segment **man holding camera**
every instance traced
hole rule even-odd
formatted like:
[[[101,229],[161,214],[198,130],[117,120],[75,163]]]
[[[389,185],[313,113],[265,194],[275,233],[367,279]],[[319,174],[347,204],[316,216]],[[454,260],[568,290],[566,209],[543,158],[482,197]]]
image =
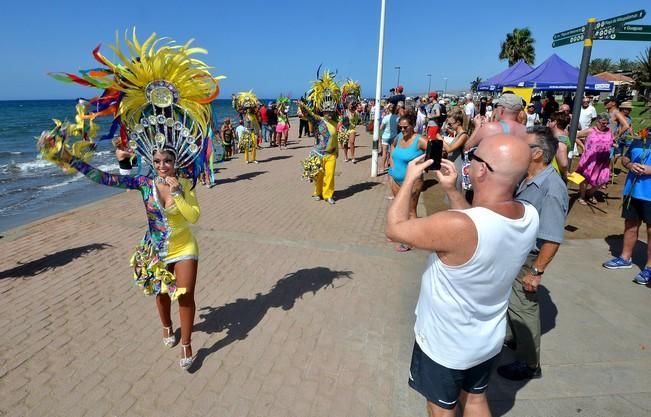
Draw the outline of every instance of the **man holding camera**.
[[[473,205],[469,205],[456,188],[457,173],[452,162],[443,159],[436,175],[451,204],[452,210],[443,211],[424,218],[409,218],[410,189],[433,161],[422,156],[410,161],[404,181],[387,214],[386,235],[392,240],[433,252],[422,276],[421,291],[416,309],[415,342],[410,370],[409,385],[426,397],[430,416],[454,416],[459,402],[465,414],[486,416],[490,414],[485,394],[493,362],[501,350],[506,327],[506,313],[512,282],[534,243],[538,227],[538,214],[533,206],[513,200],[514,191],[527,170],[531,153],[525,141],[512,136],[497,135],[484,139],[470,155],[469,175],[475,190]]]

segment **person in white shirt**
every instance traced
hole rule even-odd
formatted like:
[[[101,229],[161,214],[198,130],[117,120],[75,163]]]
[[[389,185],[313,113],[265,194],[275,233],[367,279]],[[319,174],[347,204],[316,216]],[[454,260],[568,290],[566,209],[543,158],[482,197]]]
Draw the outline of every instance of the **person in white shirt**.
[[[238,126],[235,130],[235,134],[237,143],[236,142],[233,146],[235,150],[235,152],[239,152],[239,143],[246,129],[244,126],[244,122],[241,118]]]
[[[474,118],[475,114],[475,106],[472,99],[472,95],[467,93],[466,98],[466,103],[464,106],[464,111],[467,116],[468,120],[472,120]]]
[[[538,115],[539,114],[535,113],[535,108],[533,104],[529,104],[527,107],[526,120],[526,126],[527,128],[536,125],[540,124],[540,120]]]
[[[597,115],[596,109],[591,105],[591,99],[588,97],[584,97],[582,100],[581,109],[579,119],[579,130],[583,130],[589,128],[596,119]]]
[[[392,240],[432,252],[422,278],[420,295],[416,309],[415,340],[408,385],[426,397],[429,416],[455,416],[459,402],[465,415],[489,416],[490,412],[485,394],[494,361],[501,350],[506,330],[506,315],[511,286],[528,254],[534,246],[539,222],[538,214],[532,205],[514,200],[513,195],[521,179],[525,176],[531,157],[531,148],[519,137],[501,134],[485,138],[469,156],[472,161],[467,171],[475,191],[472,208],[456,188],[457,173],[453,163],[444,159],[436,175],[451,204],[451,210],[441,211],[424,218],[409,218],[411,188],[433,161],[422,156],[410,161],[403,183],[387,213],[386,236]]]

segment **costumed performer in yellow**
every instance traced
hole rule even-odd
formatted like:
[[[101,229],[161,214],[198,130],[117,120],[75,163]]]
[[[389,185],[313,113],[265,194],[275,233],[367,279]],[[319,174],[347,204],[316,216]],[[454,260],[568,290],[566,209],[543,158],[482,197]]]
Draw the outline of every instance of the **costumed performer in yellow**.
[[[361,86],[358,82],[348,79],[342,86],[342,102],[344,109],[344,117],[349,120],[349,124],[345,131],[346,140],[341,141],[343,146],[344,154],[344,161],[347,162],[351,160],[354,165],[357,162],[355,158],[355,138],[357,134],[355,128],[360,122],[360,117],[356,110],[357,105],[361,99]],[[348,156],[350,150],[350,159]]]
[[[299,105],[308,118],[314,120],[316,144],[311,152],[311,158],[316,157],[321,159],[321,168],[314,179],[315,185],[313,200],[325,200],[330,204],[336,204],[334,199],[335,181],[334,177],[338,152],[337,117],[337,106],[341,98],[341,91],[334,79],[334,75],[326,69],[323,76],[312,82],[312,88],[308,94],[308,100],[312,103],[313,109],[310,109],[306,103],[299,101]]]
[[[244,152],[245,160],[247,164],[252,162],[257,164],[256,156],[257,144],[257,139],[260,134],[260,125],[257,114],[258,104],[258,100],[256,96],[252,91],[238,93],[236,100],[237,111],[242,115],[245,130],[239,140],[239,145],[240,152]]]
[[[218,96],[218,79],[210,74],[206,65],[191,55],[207,52],[203,49],[190,47],[190,42],[180,45],[152,34],[143,44],[139,43],[134,30],[133,38],[126,41],[130,57],[123,54],[116,36],[116,45],[111,47],[120,61],[116,65],[99,53],[99,46],[93,51],[96,59],[106,67],[101,80],[110,82],[104,94],[91,100],[99,106],[111,106],[115,110],[113,127],[118,126],[121,131],[118,139],[135,152],[142,163],[151,167],[148,175],[113,175],[99,170],[88,164],[87,142],[79,141],[71,145],[64,143],[71,133],[66,124],[58,123],[53,130],[42,134],[39,140],[39,147],[43,156],[65,168],[78,171],[97,183],[115,187],[140,190],[148,219],[148,229],[131,260],[135,282],[144,289],[145,294],[156,295],[156,303],[163,329],[163,345],[171,349],[176,343],[170,310],[172,300],[179,300],[182,356],[179,366],[186,371],[192,365],[194,358],[191,345],[191,338],[196,306],[194,296],[198,263],[198,246],[188,223],[197,223],[200,213],[194,187],[205,166],[207,139],[211,109],[209,104]],[[111,102],[104,102],[102,98],[111,96]],[[75,82],[74,75],[66,74]],[[98,83],[89,83],[97,88]]]

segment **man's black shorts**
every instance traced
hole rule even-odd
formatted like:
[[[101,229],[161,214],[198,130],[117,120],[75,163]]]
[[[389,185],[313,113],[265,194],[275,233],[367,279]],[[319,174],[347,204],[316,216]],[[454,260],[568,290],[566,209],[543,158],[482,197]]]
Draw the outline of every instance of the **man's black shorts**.
[[[635,198],[631,198],[629,203],[625,197],[622,210],[622,217],[627,220],[638,220],[642,221],[647,224],[651,224],[651,201],[648,201]]]
[[[486,391],[488,384],[493,364],[497,356],[466,370],[456,370],[447,368],[431,360],[420,348],[415,341],[410,369],[409,386],[416,390],[430,402],[442,408],[450,410],[454,409],[457,403],[461,389],[472,394],[480,394]]]

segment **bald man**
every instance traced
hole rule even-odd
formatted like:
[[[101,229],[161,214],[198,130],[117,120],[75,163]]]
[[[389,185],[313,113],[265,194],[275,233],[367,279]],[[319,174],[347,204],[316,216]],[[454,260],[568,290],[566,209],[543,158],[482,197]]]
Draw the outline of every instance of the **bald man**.
[[[538,217],[534,206],[513,200],[514,191],[527,171],[531,152],[526,142],[514,136],[496,135],[483,139],[478,148],[470,153],[469,175],[475,192],[474,205],[469,205],[455,187],[457,174],[453,163],[444,159],[436,175],[454,210],[443,211],[424,218],[409,219],[410,190],[432,161],[422,156],[409,162],[405,180],[387,214],[386,236],[393,240],[432,252],[422,278],[421,291],[416,309],[415,342],[408,384],[425,397],[429,416],[455,416],[459,402],[465,415],[489,416],[490,412],[485,395],[493,362],[501,350],[506,330],[506,314],[511,286],[520,268],[534,244],[538,226]]]

